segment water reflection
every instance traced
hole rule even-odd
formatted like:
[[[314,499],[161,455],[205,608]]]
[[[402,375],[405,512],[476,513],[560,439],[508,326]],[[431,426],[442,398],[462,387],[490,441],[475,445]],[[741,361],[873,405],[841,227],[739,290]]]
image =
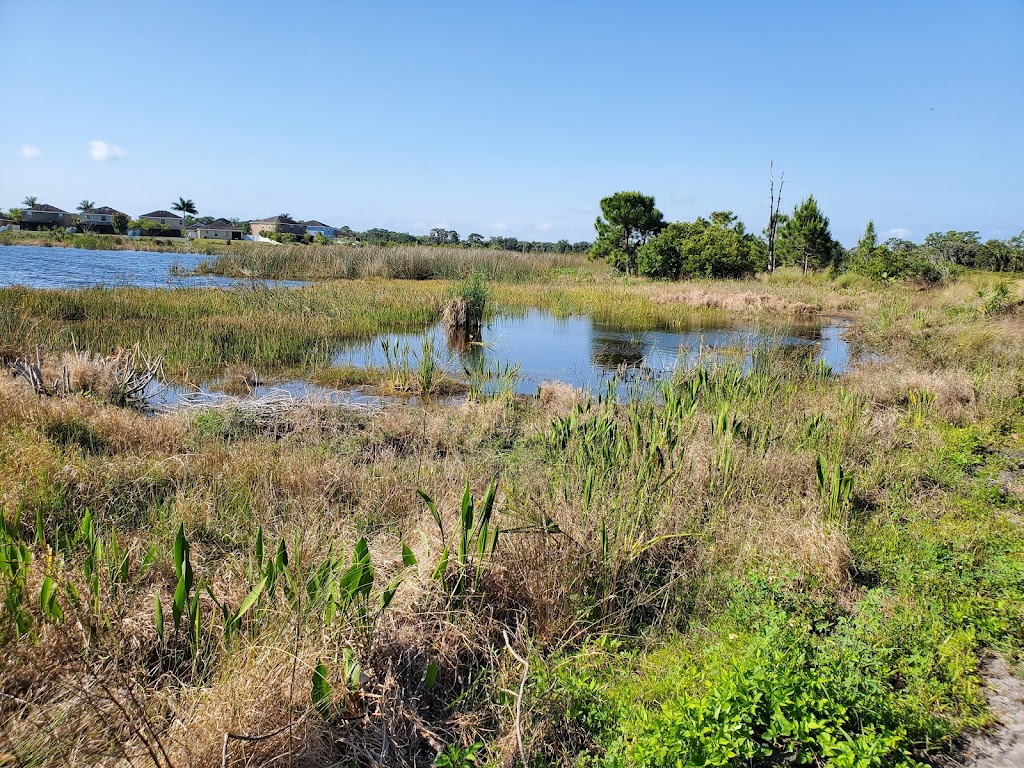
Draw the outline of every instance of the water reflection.
[[[606,329],[593,328],[590,339],[590,359],[593,364],[607,371],[615,371],[622,367],[630,368],[642,366],[647,354],[647,348],[642,334],[630,334],[616,333]]]
[[[385,335],[340,349],[333,358],[334,365],[387,367],[381,342],[387,340],[391,349],[405,349],[409,366],[419,365],[425,340],[432,340],[441,366],[458,375],[465,369],[492,369],[519,363],[521,379],[515,388],[522,394],[534,394],[541,381],[556,380],[600,392],[613,375],[626,379],[658,377],[672,373],[679,366],[690,366],[711,360],[732,360],[748,366],[754,350],[760,347],[788,347],[804,350],[816,359],[823,359],[837,374],[846,368],[849,353],[840,324],[829,321],[803,323],[768,329],[749,323],[728,327],[694,324],[680,331],[667,328],[642,329],[626,328],[580,316],[557,318],[546,312],[530,311],[522,314],[495,317],[483,330],[482,342],[437,326],[421,334]]]

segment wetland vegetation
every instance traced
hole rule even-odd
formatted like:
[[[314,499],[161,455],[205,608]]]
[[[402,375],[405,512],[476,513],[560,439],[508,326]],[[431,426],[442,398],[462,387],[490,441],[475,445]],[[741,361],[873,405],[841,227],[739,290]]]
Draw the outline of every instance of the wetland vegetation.
[[[872,350],[839,375],[795,347],[760,345],[745,362],[704,357],[622,398],[547,382],[532,396],[460,380],[473,395],[453,405],[427,399],[382,408],[295,401],[262,410],[229,400],[218,406],[151,415],[110,403],[93,372],[99,357],[138,344],[178,382],[236,375],[299,376],[329,383],[378,383],[388,372],[330,366],[336,348],[385,333],[419,332],[438,323],[455,290],[447,280],[395,280],[308,247],[309,263],[291,276],[352,277],[298,287],[0,289],[0,355],[7,364],[37,354],[43,380],[68,380],[61,396],[38,397],[22,377],[0,378],[0,680],[0,753],[18,765],[259,765],[287,759],[293,764],[671,766],[808,764],[858,767],[924,765],[956,753],[962,733],[990,723],[978,663],[989,652],[1018,662],[1024,647],[1024,286],[1019,279],[970,270],[932,285],[782,268],[769,277],[652,283],[579,260],[495,265],[485,299],[488,313],[540,311],[644,328],[689,328],[696,320],[790,325],[795,319],[842,315],[848,339]],[[429,277],[446,277],[442,250],[407,255],[429,261]],[[258,258],[238,269],[283,276]],[[438,371],[416,369],[415,380],[435,382]]]

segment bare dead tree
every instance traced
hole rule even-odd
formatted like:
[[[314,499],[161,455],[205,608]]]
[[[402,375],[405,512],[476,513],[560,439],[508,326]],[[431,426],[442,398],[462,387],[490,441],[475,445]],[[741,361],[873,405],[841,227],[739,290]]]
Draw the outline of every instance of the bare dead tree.
[[[776,238],[776,234],[779,218],[779,212],[781,201],[782,190],[784,183],[784,171],[780,176],[780,182],[778,196],[775,195],[774,184],[773,161],[770,161],[770,200],[768,232],[768,259],[767,268],[769,273],[773,273],[776,266],[776,256],[775,252]]]

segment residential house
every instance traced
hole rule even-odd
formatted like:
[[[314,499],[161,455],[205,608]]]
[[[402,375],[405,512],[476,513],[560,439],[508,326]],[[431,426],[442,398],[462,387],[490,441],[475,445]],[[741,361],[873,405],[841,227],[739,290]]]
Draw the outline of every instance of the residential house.
[[[47,229],[57,227],[73,227],[77,220],[76,216],[54,206],[45,204],[37,204],[30,208],[23,209],[21,223],[22,229],[31,230]]]
[[[238,240],[242,240],[242,229],[223,218],[219,218],[208,224],[194,224],[189,227],[187,236],[192,239],[208,239],[224,241]]]
[[[139,220],[143,222],[143,234],[157,234],[167,236],[181,237],[184,224],[183,218],[177,214],[162,210],[158,210],[139,216]]]
[[[121,212],[107,206],[101,206],[90,211],[81,213],[78,218],[79,220],[79,227],[84,230],[98,233],[111,234],[115,233],[113,225],[114,216],[119,214],[124,215]]]
[[[274,232],[294,235],[300,238],[306,236],[307,232],[304,224],[279,216],[251,221],[251,231],[253,235],[265,236],[265,233],[272,233]]]
[[[316,220],[301,222],[306,228],[306,234],[311,237],[319,234],[329,239],[334,239],[335,235],[335,228],[329,225],[324,224]]]

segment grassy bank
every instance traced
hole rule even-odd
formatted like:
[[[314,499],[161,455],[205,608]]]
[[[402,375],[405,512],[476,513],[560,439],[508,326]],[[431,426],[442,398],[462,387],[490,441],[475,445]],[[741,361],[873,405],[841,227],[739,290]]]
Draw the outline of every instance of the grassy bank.
[[[562,273],[600,270],[578,254],[524,253],[477,248],[410,246],[296,245],[269,246],[257,243],[236,243],[230,249],[196,267],[196,273],[236,277],[313,280],[383,278],[417,280],[436,279],[455,280],[477,272],[490,280],[513,281],[534,281]]]
[[[6,596],[0,628],[0,750],[22,765],[151,764],[165,766],[268,763],[428,765],[518,764],[616,766],[828,764],[840,766],[910,766],[955,751],[957,734],[987,722],[978,659],[993,650],[1018,660],[1024,644],[1024,343],[1020,306],[991,302],[992,278],[938,289],[792,281],[641,286],[635,283],[500,286],[498,304],[569,312],[609,306],[636,318],[683,317],[692,305],[714,312],[801,313],[797,302],[848,314],[855,334],[884,356],[837,378],[785,353],[765,351],[747,374],[725,365],[691,372],[630,404],[592,403],[567,387],[546,386],[538,398],[364,412],[310,405],[268,415],[225,409],[148,418],[83,396],[36,399],[21,380],[0,379],[0,589]],[[29,350],[38,338],[65,344],[62,326],[107,345],[156,326],[149,338],[186,367],[219,357],[203,352],[216,329],[239,313],[264,346],[233,348],[255,360],[273,361],[271,338],[319,337],[389,321],[430,322],[445,284],[354,282],[264,292],[5,292],[7,349]],[[171,317],[190,324],[174,341]]]
[[[83,233],[71,234],[63,232],[43,231],[25,231],[0,232],[0,246],[28,246],[77,248],[87,250],[125,250],[149,252],[194,253],[213,255],[231,247],[231,244],[209,240],[197,241],[176,237],[132,237],[92,233]]]
[[[0,289],[0,356],[10,358],[20,350],[40,348],[56,353],[79,348],[105,354],[140,342],[150,354],[164,356],[166,372],[176,380],[194,381],[213,377],[229,367],[244,365],[264,373],[308,373],[328,365],[332,351],[349,340],[364,339],[387,330],[420,330],[439,318],[444,286],[438,283],[368,281],[274,290],[256,284],[229,289],[192,288],[151,290],[134,288],[66,290]]]

